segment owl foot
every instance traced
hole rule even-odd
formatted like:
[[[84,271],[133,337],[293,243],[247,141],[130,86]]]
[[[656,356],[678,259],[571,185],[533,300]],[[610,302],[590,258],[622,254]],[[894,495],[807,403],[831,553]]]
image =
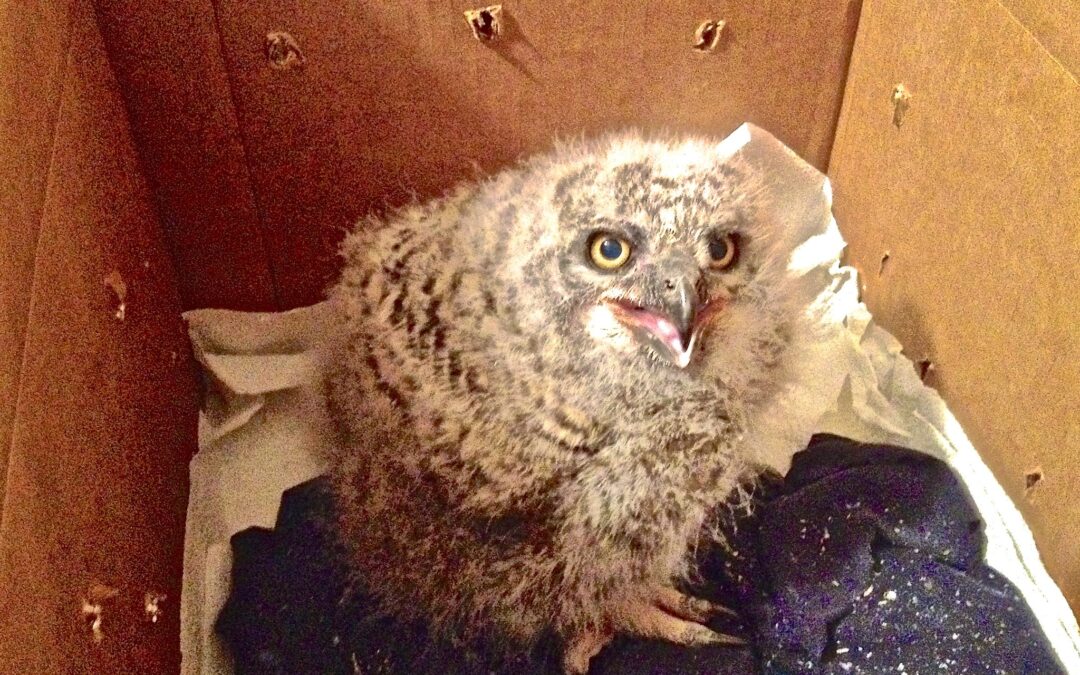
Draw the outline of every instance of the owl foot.
[[[707,645],[712,644],[741,645],[746,643],[740,638],[715,632],[703,624],[718,614],[732,611],[719,605],[685,595],[671,588],[664,588],[657,593],[654,602],[637,600],[621,604],[612,615],[612,622],[616,631],[649,638],[660,639],[683,645]]]
[[[579,633],[567,643],[563,658],[564,672],[568,675],[587,675],[591,659],[605,646],[610,642],[614,635],[612,630],[606,628],[601,630],[590,630]]]
[[[583,675],[588,672],[589,662],[618,632],[690,646],[720,645],[739,646],[747,643],[741,638],[716,632],[702,624],[711,618],[723,614],[735,615],[734,611],[720,605],[684,594],[670,587],[665,587],[656,592],[654,601],[636,600],[619,604],[610,616],[609,625],[602,630],[583,631],[568,642],[564,657],[564,670],[570,675]]]
[[[671,587],[663,587],[657,592],[656,604],[659,608],[670,614],[682,619],[699,623],[705,623],[716,616],[725,615],[735,617],[739,616],[735,611],[723,606],[704,599],[686,595]]]

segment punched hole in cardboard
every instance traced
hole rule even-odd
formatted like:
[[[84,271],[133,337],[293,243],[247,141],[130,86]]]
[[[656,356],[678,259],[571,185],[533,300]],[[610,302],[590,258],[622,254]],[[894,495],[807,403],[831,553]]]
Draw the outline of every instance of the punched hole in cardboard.
[[[889,262],[891,258],[890,252],[886,250],[883,254],[881,258],[878,273],[879,278],[884,275]]]
[[[709,53],[715,51],[720,42],[726,23],[724,20],[708,20],[701,23],[697,28],[694,34],[693,49],[700,53]]]
[[[904,84],[900,83],[894,87],[891,98],[893,109],[893,123],[895,127],[899,129],[903,123],[909,109],[912,96],[911,93]]]
[[[265,40],[265,50],[267,61],[272,68],[279,70],[289,70],[297,68],[304,64],[305,58],[296,39],[287,32],[280,31],[268,33]]]
[[[148,622],[156,624],[161,618],[163,614],[162,605],[167,598],[165,593],[152,590],[147,590],[144,595],[144,609],[145,617]]]
[[[124,321],[126,314],[127,284],[118,270],[113,270],[105,276],[103,281],[104,285],[112,291],[115,304],[114,317],[119,321]]]
[[[920,359],[916,364],[920,379],[925,384],[935,371],[935,365],[931,359],[927,357]]]
[[[92,584],[82,599],[81,608],[82,616],[90,632],[92,641],[100,644],[105,638],[105,621],[106,607],[120,594],[118,589],[101,584]]]
[[[464,11],[464,15],[476,39],[485,42],[495,41],[502,32],[502,5],[493,5],[486,7]]]
[[[1044,479],[1044,473],[1042,467],[1035,467],[1025,473],[1025,496],[1028,501],[1033,500],[1039,487]]]

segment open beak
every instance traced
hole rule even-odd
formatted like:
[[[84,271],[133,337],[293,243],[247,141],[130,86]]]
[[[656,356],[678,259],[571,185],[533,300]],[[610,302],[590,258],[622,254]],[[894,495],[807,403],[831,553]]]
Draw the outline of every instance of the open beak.
[[[667,284],[663,298],[653,306],[638,305],[621,299],[607,300],[615,316],[640,339],[658,354],[680,368],[686,368],[690,363],[696,340],[696,324],[699,303],[694,283],[688,279],[681,279]]]

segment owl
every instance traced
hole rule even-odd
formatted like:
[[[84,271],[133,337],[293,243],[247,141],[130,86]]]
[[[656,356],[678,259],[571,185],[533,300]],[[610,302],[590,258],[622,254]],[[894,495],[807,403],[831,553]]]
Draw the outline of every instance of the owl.
[[[801,301],[786,274],[785,227],[762,208],[764,176],[720,143],[707,138],[655,136],[626,132],[564,145],[428,203],[411,205],[385,219],[362,222],[343,244],[344,272],[329,296],[340,313],[341,345],[327,379],[328,399],[342,437],[330,470],[348,569],[372,591],[384,611],[405,620],[423,620],[449,640],[495,642],[508,651],[529,649],[545,632],[561,638],[566,672],[585,673],[592,657],[618,632],[694,645],[740,643],[704,625],[723,608],[685,593],[696,548],[711,534],[710,517],[754,467],[746,435],[790,377],[789,347],[803,329]]]

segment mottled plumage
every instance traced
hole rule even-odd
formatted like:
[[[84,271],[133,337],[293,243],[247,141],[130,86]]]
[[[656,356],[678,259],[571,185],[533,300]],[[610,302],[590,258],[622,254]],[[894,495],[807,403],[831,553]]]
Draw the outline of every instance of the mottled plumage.
[[[567,641],[567,669],[582,670],[612,631],[625,630],[695,644],[723,639],[697,623],[711,608],[672,590],[688,575],[692,552],[713,507],[728,497],[749,466],[743,434],[785,380],[787,346],[799,333],[801,309],[786,274],[781,222],[770,222],[759,207],[762,177],[706,139],[649,139],[632,134],[563,147],[427,204],[405,208],[384,222],[363,222],[344,244],[345,270],[331,297],[343,311],[345,341],[328,384],[344,442],[333,471],[350,564],[393,615],[425,618],[451,639],[495,638],[510,648],[524,648],[550,627]],[[589,257],[591,237],[600,230],[633,247],[628,263],[614,271],[602,270]],[[739,247],[731,267],[713,270],[709,244],[727,236]],[[656,338],[664,326],[681,328],[682,341]],[[689,325],[674,315],[686,310]]]

